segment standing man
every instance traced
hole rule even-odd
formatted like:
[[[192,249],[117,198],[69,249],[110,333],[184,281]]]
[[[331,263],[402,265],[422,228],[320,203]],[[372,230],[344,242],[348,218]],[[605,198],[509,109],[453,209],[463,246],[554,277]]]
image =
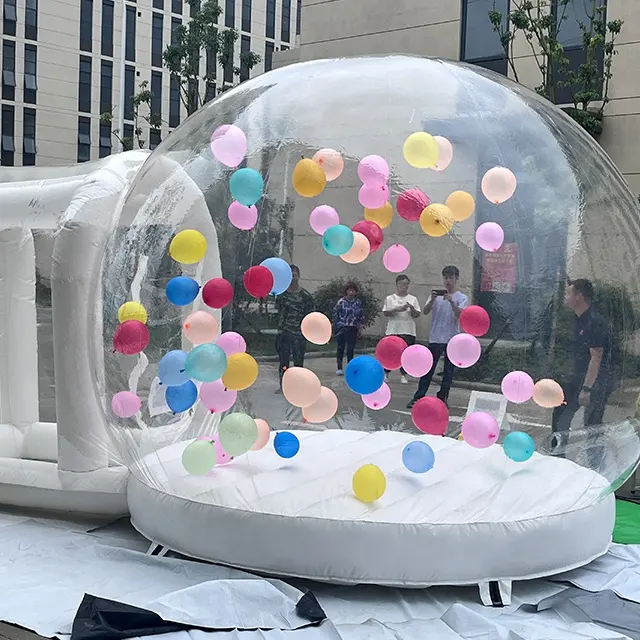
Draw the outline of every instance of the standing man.
[[[300,287],[300,269],[295,265],[290,265],[292,276],[292,280],[288,290],[276,297],[276,309],[279,315],[278,331],[276,339],[276,350],[279,356],[279,369],[280,387],[276,390],[278,394],[281,390],[282,378],[292,359],[295,366],[303,367],[306,348],[306,341],[301,330],[301,322],[306,315],[314,310],[314,303],[312,295],[305,289]]]
[[[452,383],[455,369],[446,352],[448,342],[456,335],[460,333],[459,318],[462,311],[468,304],[468,297],[456,289],[459,278],[459,269],[455,266],[446,266],[442,271],[444,289],[433,291],[422,312],[426,315],[433,312],[430,330],[429,347],[433,357],[433,364],[431,370],[420,379],[418,389],[408,405],[409,409],[420,399],[426,395],[440,358],[444,355],[444,371],[440,389],[436,396],[446,404]]]

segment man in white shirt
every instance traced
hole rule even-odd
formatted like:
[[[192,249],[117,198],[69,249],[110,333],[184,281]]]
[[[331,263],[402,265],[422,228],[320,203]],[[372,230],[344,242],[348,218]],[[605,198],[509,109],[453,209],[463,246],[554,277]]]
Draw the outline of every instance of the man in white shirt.
[[[450,389],[455,371],[455,367],[447,356],[446,350],[448,342],[456,335],[460,333],[459,318],[462,311],[468,304],[468,297],[456,289],[459,277],[459,269],[454,266],[446,266],[442,272],[444,290],[433,290],[422,312],[426,315],[433,312],[430,330],[429,348],[433,356],[433,364],[431,370],[420,379],[418,389],[408,405],[409,409],[420,399],[426,395],[439,360],[443,355],[445,360],[443,376],[440,389],[436,396],[447,404]]]
[[[414,344],[416,340],[416,327],[415,318],[419,317],[421,313],[419,301],[416,297],[408,293],[410,279],[405,275],[399,275],[396,279],[396,293],[386,297],[382,312],[388,319],[386,331],[386,336],[397,336],[403,339],[409,346]],[[409,383],[404,370],[400,369],[402,385]],[[386,371],[387,379],[390,371]]]

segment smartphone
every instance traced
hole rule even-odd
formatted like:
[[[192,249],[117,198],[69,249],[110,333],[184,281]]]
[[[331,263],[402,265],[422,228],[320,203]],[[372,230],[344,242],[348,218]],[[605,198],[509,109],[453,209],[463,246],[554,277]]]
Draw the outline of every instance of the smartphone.
[[[447,292],[447,290],[445,289],[435,289],[431,291],[435,296],[440,297],[444,296]]]

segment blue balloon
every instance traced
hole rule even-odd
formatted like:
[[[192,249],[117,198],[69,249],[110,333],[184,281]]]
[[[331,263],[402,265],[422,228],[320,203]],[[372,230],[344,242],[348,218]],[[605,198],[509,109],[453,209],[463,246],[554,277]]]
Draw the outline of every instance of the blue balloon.
[[[168,386],[165,391],[165,399],[170,409],[175,413],[179,413],[190,409],[196,402],[198,395],[198,390],[195,384],[190,380],[179,386]]]
[[[183,276],[173,277],[167,284],[166,289],[166,294],[169,301],[176,306],[185,306],[194,301],[200,291],[200,286],[196,281],[191,278]]]
[[[172,350],[163,356],[159,363],[159,371],[158,376],[162,384],[169,386],[180,386],[189,380],[190,376],[185,372],[185,365],[187,358],[187,353],[180,350]]]
[[[435,456],[432,448],[426,443],[422,441],[414,441],[407,444],[404,448],[402,454],[402,460],[405,467],[410,471],[414,473],[424,473],[433,468],[435,460]]]
[[[212,382],[221,378],[225,372],[227,367],[227,357],[223,349],[213,344],[202,344],[193,348],[189,353],[186,359],[185,368],[188,377],[203,382]]]
[[[360,395],[365,395],[376,392],[383,384],[385,375],[383,367],[377,359],[368,355],[363,355],[356,357],[349,362],[344,373],[345,382],[351,390]]]
[[[267,268],[273,274],[274,280],[274,284],[271,293],[278,295],[282,293],[288,289],[292,280],[292,274],[290,265],[285,260],[276,257],[272,257],[264,260],[260,265]]]
[[[279,456],[286,459],[294,457],[298,452],[300,448],[300,443],[298,438],[291,432],[284,431],[277,434],[274,440],[274,449]]]
[[[506,456],[516,462],[524,462],[531,458],[535,450],[535,443],[532,437],[526,433],[518,431],[514,431],[507,434],[503,442],[503,449]]]
[[[259,172],[254,169],[248,168],[237,169],[232,175],[229,184],[232,197],[237,201],[246,206],[254,205],[263,195],[264,185],[263,179]]]
[[[336,256],[344,255],[352,248],[354,241],[353,231],[345,225],[335,225],[328,228],[324,233],[322,239],[322,243],[323,247],[328,254]]]

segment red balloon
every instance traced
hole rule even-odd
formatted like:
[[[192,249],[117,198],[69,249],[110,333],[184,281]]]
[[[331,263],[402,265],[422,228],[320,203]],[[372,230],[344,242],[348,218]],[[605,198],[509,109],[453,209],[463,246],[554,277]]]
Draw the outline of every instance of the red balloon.
[[[428,434],[440,436],[444,435],[447,429],[449,418],[449,411],[445,403],[436,397],[427,396],[422,398],[416,402],[412,409],[412,419],[416,427],[421,431]]]
[[[249,268],[244,274],[243,279],[244,287],[249,294],[257,298],[263,298],[269,295],[274,285],[274,278],[272,272],[266,267],[260,265]]]
[[[386,336],[379,341],[376,347],[375,357],[386,370],[396,370],[401,368],[401,355],[408,346],[406,342],[401,338],[397,336]]]
[[[478,305],[471,305],[463,310],[459,317],[460,326],[464,332],[477,337],[485,335],[488,331],[490,327],[490,319],[486,310]]]
[[[430,205],[430,198],[419,189],[409,189],[398,196],[396,207],[398,214],[403,218],[409,221],[418,221],[423,210]]]
[[[233,287],[225,278],[212,278],[204,286],[202,290],[202,298],[204,303],[208,306],[215,309],[221,309],[227,306],[233,300]]]
[[[361,220],[352,227],[352,231],[361,233],[369,240],[371,253],[375,252],[381,245],[384,239],[384,235],[382,229],[374,222],[366,220]]]
[[[137,320],[129,320],[120,324],[115,331],[113,338],[113,347],[116,352],[126,355],[133,355],[139,353],[145,349],[149,342],[150,336],[148,328],[145,324]]]

